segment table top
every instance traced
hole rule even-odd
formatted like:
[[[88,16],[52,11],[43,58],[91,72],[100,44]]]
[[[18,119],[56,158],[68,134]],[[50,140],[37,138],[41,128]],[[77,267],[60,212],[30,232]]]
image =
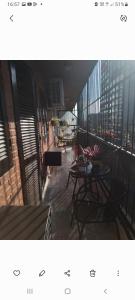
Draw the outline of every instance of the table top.
[[[96,177],[96,178],[108,175],[109,174],[111,170],[109,166],[102,164],[96,164],[94,163],[93,165],[90,161],[89,164],[85,163],[84,163],[81,165],[77,163],[73,166],[71,167],[70,172],[71,172],[73,176],[78,177]]]
[[[76,163],[75,165],[71,167],[70,172],[72,172],[73,176],[84,177],[90,176],[92,171],[92,163],[90,162],[89,164],[87,163],[80,164]]]

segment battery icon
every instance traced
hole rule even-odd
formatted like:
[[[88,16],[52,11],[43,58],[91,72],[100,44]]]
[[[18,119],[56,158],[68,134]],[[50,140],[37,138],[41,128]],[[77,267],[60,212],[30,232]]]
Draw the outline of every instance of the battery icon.
[[[32,6],[32,2],[28,2],[27,5],[28,6]]]

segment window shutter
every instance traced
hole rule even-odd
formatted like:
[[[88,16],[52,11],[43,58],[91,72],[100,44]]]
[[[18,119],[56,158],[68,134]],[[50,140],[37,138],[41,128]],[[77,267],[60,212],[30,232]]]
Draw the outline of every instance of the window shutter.
[[[0,86],[0,176],[1,176],[10,168],[11,162],[10,158],[11,159],[9,151],[9,135],[8,126],[4,110],[4,106],[3,95]]]
[[[38,134],[37,123],[37,106],[33,89],[33,85],[32,78],[29,68],[25,64],[20,62],[16,62],[15,64],[11,64],[11,70],[14,95],[15,109],[15,113],[17,133],[18,149],[19,153],[21,170],[22,180],[22,184],[24,199],[24,203],[32,205],[39,204],[41,199],[40,184],[39,156]]]
[[[19,149],[22,148],[23,157],[22,162],[22,168],[24,168],[25,184],[25,192],[27,199],[27,203],[31,204],[35,204],[40,202],[39,180],[39,169],[38,158],[39,160],[38,153],[37,136],[36,119],[36,114],[33,103],[24,105],[24,100],[23,98],[23,103],[19,103],[20,123],[21,142],[19,142]]]
[[[5,132],[4,125],[4,121],[2,117],[2,113],[0,109],[0,162],[7,158],[8,157],[6,143]]]

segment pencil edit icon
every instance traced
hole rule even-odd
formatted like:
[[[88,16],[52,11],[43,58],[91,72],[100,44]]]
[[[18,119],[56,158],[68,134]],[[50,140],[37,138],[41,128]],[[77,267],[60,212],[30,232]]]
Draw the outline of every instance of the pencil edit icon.
[[[39,277],[43,277],[41,276],[45,275],[45,270],[43,270],[39,273]]]

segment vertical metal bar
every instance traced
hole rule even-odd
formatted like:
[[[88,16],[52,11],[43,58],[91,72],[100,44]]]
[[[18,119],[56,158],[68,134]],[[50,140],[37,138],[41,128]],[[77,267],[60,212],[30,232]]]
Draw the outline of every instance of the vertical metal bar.
[[[87,82],[87,118],[86,122],[87,122],[86,126],[87,134],[87,147],[88,145],[88,138],[89,138],[88,134],[89,130],[88,123],[88,80]]]
[[[120,146],[122,147],[123,146],[123,142],[124,128],[124,105],[125,107],[124,102],[125,99],[124,94],[124,79],[121,84],[122,86],[122,104],[120,105],[122,105],[121,120],[121,137]]]
[[[117,84],[116,87],[116,93],[118,94],[117,97],[117,101],[118,105],[117,103],[118,107],[117,105],[118,112],[117,119],[117,136],[119,139],[120,133],[119,134],[120,127],[120,119],[119,121],[120,117],[120,103],[119,92],[119,88],[117,90],[117,86],[119,87],[119,82],[118,85]]]
[[[128,150],[128,143],[129,131],[128,133],[129,125],[129,105],[130,91],[130,79],[128,79],[128,102],[127,113],[127,117],[126,132],[126,150]]]
[[[134,153],[134,131],[135,127],[134,129],[135,125],[135,87],[134,85],[133,95],[133,99],[134,99],[133,103],[134,103],[133,107],[133,111],[132,124],[132,153]]]

